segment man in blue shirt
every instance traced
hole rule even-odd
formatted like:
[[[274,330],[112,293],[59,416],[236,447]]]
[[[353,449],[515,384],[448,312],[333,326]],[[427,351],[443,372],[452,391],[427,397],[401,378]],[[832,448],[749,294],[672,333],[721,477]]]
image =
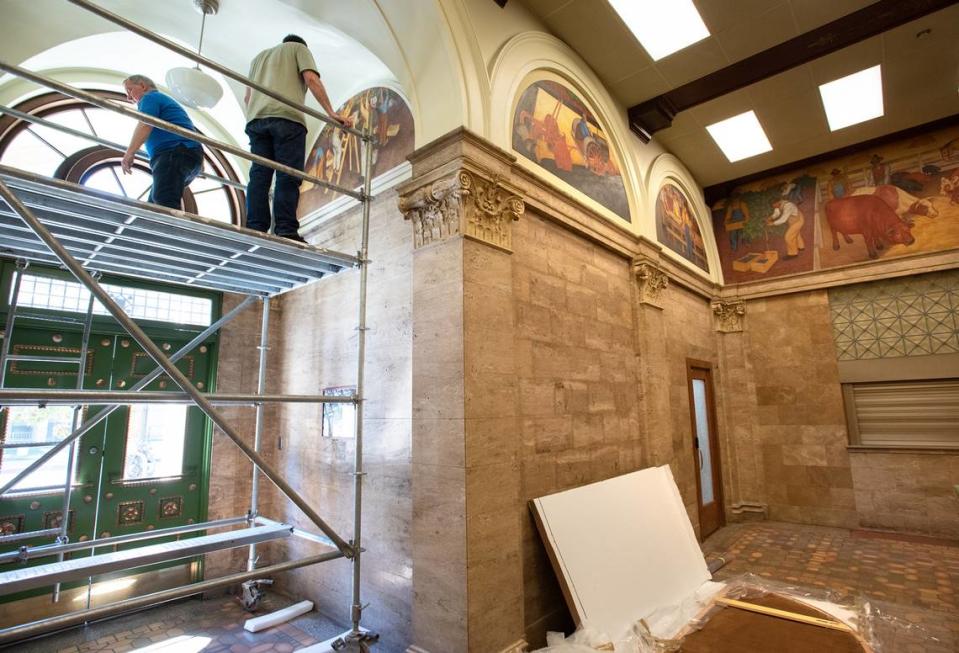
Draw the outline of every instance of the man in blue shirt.
[[[153,203],[176,209],[181,209],[181,199],[185,188],[195,178],[202,168],[203,158],[201,145],[195,141],[143,123],[138,123],[120,166],[126,174],[131,174],[135,154],[145,142],[153,177],[153,184],[149,199]],[[183,108],[173,99],[157,90],[153,81],[144,75],[132,75],[122,82],[128,98],[138,103],[138,111],[190,130],[197,131]]]

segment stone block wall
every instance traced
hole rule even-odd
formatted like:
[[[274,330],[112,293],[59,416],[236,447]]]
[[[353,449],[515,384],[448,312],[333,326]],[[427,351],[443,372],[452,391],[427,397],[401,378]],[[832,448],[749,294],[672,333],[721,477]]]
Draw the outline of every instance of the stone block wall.
[[[729,485],[736,498],[729,505],[766,503],[768,519],[851,528],[873,528],[946,537],[959,536],[959,502],[953,488],[959,477],[959,455],[949,452],[850,450],[840,379],[840,363],[832,329],[836,311],[824,289],[748,301],[745,332],[722,335],[724,421],[733,460]],[[858,285],[841,291],[856,294]]]
[[[901,453],[857,452],[850,455],[855,498],[861,526],[886,530],[901,530],[938,537],[959,538],[959,501],[953,488],[959,479],[959,455],[935,453]]]
[[[371,603],[362,618],[384,636],[378,649],[402,652],[410,641],[412,514],[411,465],[411,250],[408,228],[396,210],[396,192],[381,193],[371,206],[370,264],[368,283],[364,450],[365,470],[363,501],[363,601]],[[273,343],[271,359],[277,366],[269,381],[270,392],[316,394],[328,387],[355,385],[359,271],[348,270],[279,298],[278,318],[272,325]],[[309,404],[288,404],[276,408],[276,419],[269,421],[263,448],[272,450],[287,479],[344,539],[352,538],[354,439],[321,436],[322,406]],[[349,623],[352,579],[350,562],[339,560],[283,574],[277,588],[296,598],[313,600],[318,610],[343,623]],[[308,238],[317,246],[353,253],[359,246],[360,212],[356,210],[337,217]],[[311,531],[318,530],[294,505],[274,491],[263,513]],[[287,559],[319,552],[321,547],[294,537],[269,550],[273,557]]]
[[[645,434],[640,427],[638,396],[638,368],[635,347],[630,262],[529,211],[513,228],[514,250],[512,257],[512,304],[515,326],[512,340],[518,395],[518,427],[521,491],[514,509],[520,516],[523,563],[523,606],[527,639],[533,646],[541,644],[546,629],[562,628],[568,619],[565,604],[528,508],[528,500],[642,468],[647,463]]]
[[[740,359],[734,347],[730,350],[730,365],[740,381],[749,380],[743,389],[728,382],[723,389],[726,397],[740,395],[725,414],[727,425],[735,435],[744,463],[735,470],[749,492],[761,492],[765,495],[759,500],[768,504],[768,519],[854,528],[859,524],[847,446],[848,439],[827,297],[823,290],[750,301],[747,305],[746,328],[742,335],[745,360]],[[750,448],[759,453],[760,468],[744,450]],[[759,473],[763,479],[752,478]]]

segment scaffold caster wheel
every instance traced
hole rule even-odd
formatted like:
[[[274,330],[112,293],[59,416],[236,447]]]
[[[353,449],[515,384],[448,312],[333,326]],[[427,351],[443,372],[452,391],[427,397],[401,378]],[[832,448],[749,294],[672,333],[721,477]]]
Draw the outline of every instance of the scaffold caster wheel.
[[[261,579],[257,580],[252,580],[242,583],[241,588],[241,595],[237,597],[246,611],[251,612],[255,611],[259,606],[260,602],[265,595],[263,587],[272,585],[274,581],[271,579]]]
[[[334,651],[340,651],[346,653],[371,653],[372,650],[371,645],[378,641],[379,635],[369,631],[363,631],[358,633],[350,633],[333,641],[330,645]]]

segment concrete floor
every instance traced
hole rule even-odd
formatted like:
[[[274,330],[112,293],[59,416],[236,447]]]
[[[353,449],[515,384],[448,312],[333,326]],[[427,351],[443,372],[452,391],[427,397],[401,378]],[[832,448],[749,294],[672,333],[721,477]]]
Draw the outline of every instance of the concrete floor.
[[[721,555],[728,561],[715,575],[718,580],[742,578],[779,588],[788,587],[800,593],[816,593],[838,602],[857,604],[867,600],[881,653],[952,653],[959,650],[959,542],[915,537],[772,522],[729,525],[712,536],[702,545],[708,559]],[[288,652],[342,633],[346,627],[315,613],[254,635],[241,630],[248,615],[228,596],[212,600],[187,600],[10,647],[20,653],[120,653],[166,642],[166,648],[153,648],[164,653],[196,652],[213,653],[249,653]],[[272,592],[260,611],[267,612],[283,607],[292,601]],[[201,649],[202,640],[170,640],[195,636],[211,638]]]

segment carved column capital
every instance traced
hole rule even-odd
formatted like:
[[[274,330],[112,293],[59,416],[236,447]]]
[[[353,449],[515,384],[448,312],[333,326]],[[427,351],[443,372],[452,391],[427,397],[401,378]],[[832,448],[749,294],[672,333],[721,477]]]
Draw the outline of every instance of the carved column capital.
[[[470,170],[460,169],[453,173],[404,193],[399,200],[399,207],[405,218],[412,223],[415,249],[460,235],[489,244],[511,253],[511,222],[519,219],[526,209],[522,198],[510,191],[498,177],[487,178]]]
[[[644,304],[662,308],[662,293],[668,286],[669,279],[665,272],[649,260],[637,259],[633,262],[633,271],[637,282],[638,292],[637,296],[639,304]]]
[[[746,312],[745,302],[740,300],[730,301],[713,300],[712,304],[712,308],[714,316],[714,325],[716,330],[723,333],[727,333],[742,332],[744,327],[744,320]]]

